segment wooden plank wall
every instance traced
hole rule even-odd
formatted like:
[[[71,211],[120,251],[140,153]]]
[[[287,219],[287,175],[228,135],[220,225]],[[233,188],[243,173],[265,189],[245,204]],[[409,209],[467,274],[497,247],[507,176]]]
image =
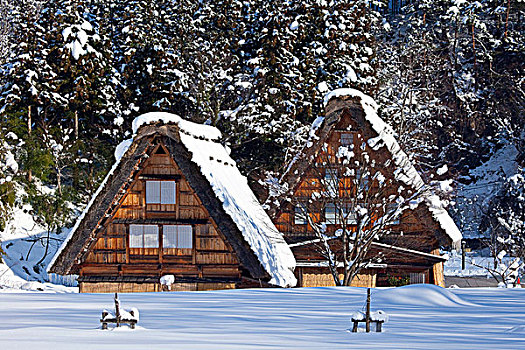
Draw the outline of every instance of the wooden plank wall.
[[[158,292],[163,291],[162,286],[158,283],[124,283],[102,282],[93,283],[85,282],[79,282],[79,293],[113,293],[150,292]],[[235,283],[174,283],[171,287],[171,291],[201,291],[225,289],[235,289],[236,287]]]
[[[324,287],[335,286],[335,282],[331,273],[327,272],[328,270],[324,268],[312,268],[304,267],[299,269],[297,273],[301,275],[297,277],[300,282],[301,280],[301,287]],[[373,271],[367,272],[365,271],[355,277],[351,284],[352,287],[368,287],[372,288],[376,286],[376,275]],[[338,276],[341,280],[344,278],[342,273]]]
[[[101,232],[81,267],[81,276],[124,276],[128,275],[159,276],[170,274],[186,277],[215,277],[240,278],[239,262],[233,250],[220,233],[204,207],[172,159],[167,154],[153,154],[148,160],[139,177],[162,176],[177,178],[176,195],[176,205],[145,204],[145,181],[137,179],[124,198],[121,205],[110,222]],[[151,248],[129,248],[128,237],[129,222],[137,223],[154,220],[168,222],[174,220],[189,220],[192,224],[194,235],[193,249],[185,249],[169,248],[165,249]],[[123,289],[128,289],[127,285],[123,284]],[[100,289],[106,288],[102,283]]]
[[[384,239],[385,243],[412,249],[428,252],[440,247],[435,232],[436,228],[431,213],[424,209],[419,208],[415,210],[408,210],[401,216],[399,223],[391,226],[392,230],[400,234],[394,234]],[[359,125],[347,115],[339,123],[328,137],[327,147],[317,155],[316,164],[334,163],[336,159],[335,155],[340,146],[341,133],[353,132],[354,150],[357,160],[360,156],[362,139],[374,136],[363,125]],[[304,241],[317,237],[309,224],[295,224],[294,220],[295,212],[294,208],[295,202],[283,204],[281,211],[274,220],[277,229],[283,233],[288,242],[293,243]],[[319,191],[324,172],[323,165],[318,169],[308,170],[295,190],[293,195],[300,202],[312,198],[312,192]],[[316,272],[304,272],[305,286],[321,286],[334,284],[327,268],[324,275]],[[340,181],[340,195],[344,197],[355,187],[352,176],[347,176]],[[366,153],[379,164],[384,164],[388,160],[386,152],[375,152],[367,146]],[[394,170],[393,165],[383,167],[382,172],[386,178],[394,179]],[[388,257],[390,262],[402,262],[406,265],[407,257],[397,256],[390,251]],[[325,221],[321,204],[319,210],[314,214],[314,220]],[[315,260],[315,253],[312,249],[312,256],[302,255],[296,257],[300,260]],[[436,284],[440,285],[439,268],[435,267],[435,274]],[[369,184],[371,193],[378,187],[377,181],[373,181]],[[327,232],[333,232],[337,229],[336,225],[327,225]],[[366,280],[365,285],[377,284],[371,281]],[[390,191],[395,191],[394,185]]]

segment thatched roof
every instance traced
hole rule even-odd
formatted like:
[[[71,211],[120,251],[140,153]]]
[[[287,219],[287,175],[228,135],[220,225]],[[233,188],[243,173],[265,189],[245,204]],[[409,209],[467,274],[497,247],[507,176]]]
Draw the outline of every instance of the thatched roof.
[[[425,188],[421,197],[421,201],[416,214],[420,215],[421,211],[430,213],[437,229],[436,233],[441,245],[447,246],[452,245],[457,246],[462,239],[462,235],[437,195],[428,188],[406,154],[402,151],[390,126],[383,121],[377,114],[377,105],[372,98],[354,89],[339,89],[327,94],[325,98],[325,116],[317,118],[312,127],[311,138],[300,154],[294,159],[281,179],[281,183],[292,193],[300,183],[304,174],[310,166],[310,162],[329,138],[336,126],[342,118],[349,117],[356,121],[361,127],[366,128],[366,133],[371,133],[372,137],[369,142],[374,151],[384,151],[395,167],[395,178],[399,183],[416,191]],[[281,198],[268,198],[266,204],[269,208],[268,212],[271,217],[275,217],[286,199],[286,195]]]
[[[133,124],[134,134],[132,142],[128,142],[117,148],[116,155],[117,161],[82,215],[50,265],[49,271],[61,274],[73,273],[96,240],[96,234],[117,207],[126,191],[132,183],[135,175],[155,146],[154,140],[162,142],[220,230],[234,250],[242,265],[253,278],[261,279],[280,286],[293,286],[296,282],[293,273],[295,260],[282,235],[276,228],[249,188],[246,178],[242,176],[226,150],[218,141],[220,133],[216,128],[189,122],[177,116],[165,113],[149,113],[136,119]]]

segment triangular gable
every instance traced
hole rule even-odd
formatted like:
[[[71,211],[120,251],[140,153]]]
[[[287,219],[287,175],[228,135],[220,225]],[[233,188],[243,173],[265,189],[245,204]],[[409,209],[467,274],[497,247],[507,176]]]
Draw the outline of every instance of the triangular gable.
[[[415,190],[425,188],[419,206],[430,213],[436,226],[436,234],[442,245],[450,245],[457,246],[462,239],[462,235],[436,194],[426,187],[421,177],[407,156],[401,149],[395,138],[393,130],[377,115],[377,105],[372,98],[354,89],[339,89],[325,95],[325,102],[326,116],[315,119],[310,134],[310,139],[299,156],[294,159],[281,179],[282,183],[288,188],[289,193],[293,193],[301,183],[303,174],[305,174],[316,154],[331,135],[336,126],[344,116],[349,116],[359,123],[365,123],[376,136],[369,141],[374,151],[384,148],[386,153],[392,161],[395,168],[395,179]],[[270,208],[268,212],[271,217],[276,218],[286,198],[280,194],[285,199],[268,197],[266,203]]]
[[[143,164],[147,154],[153,152],[152,138],[161,137],[163,143],[191,186],[198,195],[210,215],[233,248],[243,265],[253,277],[268,280],[273,284],[284,286],[293,286],[296,282],[292,272],[296,261],[284,240],[258,202],[248,186],[246,178],[241,175],[226,151],[217,141],[220,134],[216,128],[188,122],[179,117],[165,113],[150,113],[134,120],[134,137],[132,142],[128,142],[116,149],[117,162],[108,175],[93,198],[88,205],[50,265],[50,271],[62,274],[71,273],[73,267],[88,250],[91,243],[96,240],[96,228],[101,226],[122,198],[133,175]],[[171,125],[147,125],[159,121]]]

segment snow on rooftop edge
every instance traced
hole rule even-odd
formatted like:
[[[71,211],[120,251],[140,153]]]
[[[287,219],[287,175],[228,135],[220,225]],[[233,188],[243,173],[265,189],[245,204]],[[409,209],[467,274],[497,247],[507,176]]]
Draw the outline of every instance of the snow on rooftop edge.
[[[132,144],[133,138],[122,141],[116,148],[115,151],[115,158],[116,160],[112,167],[84,209],[81,214],[77,219],[74,225],[61,245],[46,268],[46,272],[50,274],[50,268],[55,264],[56,260],[63,250],[67,245],[83,219],[106,184],[110,176],[112,175],[119,164],[121,159],[126,152]]]
[[[177,115],[163,112],[152,112],[136,117],[132,123],[133,138],[141,126],[157,122],[177,124],[181,130],[180,139],[192,154],[192,161],[197,164],[212,187],[215,194],[223,204],[223,208],[235,223],[259,260],[271,277],[270,283],[284,287],[296,285],[296,279],[293,273],[295,266],[295,259],[284,239],[258,201],[249,186],[246,178],[239,171],[225,148],[220,143],[216,142],[221,136],[220,130],[212,126],[197,124],[186,120]],[[117,167],[120,161],[133,142],[132,138],[120,143],[115,150],[116,161],[95,193],[92,197],[66,238],[47,267],[48,271],[67,244],[106,183]]]
[[[395,174],[396,179],[400,180],[418,190],[423,188],[425,185],[423,180],[404,151],[400,147],[394,135],[394,132],[390,126],[377,115],[377,111],[378,107],[374,99],[358,90],[349,88],[335,89],[324,96],[324,107],[326,107],[331,99],[346,96],[359,98],[364,111],[365,119],[370,122],[371,126],[378,134],[381,142],[375,142],[374,149],[376,150],[382,146],[385,145],[392,155],[393,160],[397,169],[400,169]],[[453,245],[461,241],[462,235],[458,228],[444,207],[438,196],[429,192],[425,192],[424,196],[425,202],[429,210],[440,226],[447,234],[451,238]]]
[[[140,127],[144,125],[159,122],[166,124],[172,123],[178,125],[180,129],[196,137],[202,137],[217,140],[221,138],[221,132],[216,128],[209,125],[199,124],[186,120],[179,116],[174,114],[163,112],[150,112],[137,117],[132,121],[132,127],[133,135],[135,135]]]

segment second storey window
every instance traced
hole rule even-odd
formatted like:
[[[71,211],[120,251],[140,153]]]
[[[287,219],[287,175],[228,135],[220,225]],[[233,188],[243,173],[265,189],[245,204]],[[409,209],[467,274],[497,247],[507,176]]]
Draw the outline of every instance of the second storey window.
[[[192,225],[163,225],[163,248],[168,248],[191,249],[193,246],[193,240]]]
[[[325,175],[324,179],[326,188],[329,193],[333,195],[336,195],[339,188],[339,182],[338,173],[337,169],[326,169],[325,171]]]
[[[158,225],[136,225],[134,224],[129,226],[129,244],[130,248],[158,248],[159,244]]]
[[[307,219],[306,214],[307,216],[307,212],[305,208],[302,204],[299,204],[294,207],[294,224],[300,225],[307,224]]]
[[[332,203],[327,203],[325,207],[325,222],[328,224],[336,224],[336,208],[334,204]]]
[[[176,181],[146,181],[146,204],[176,204]]]
[[[341,133],[340,138],[340,142],[341,146],[349,146],[353,145],[353,134],[351,133]]]

